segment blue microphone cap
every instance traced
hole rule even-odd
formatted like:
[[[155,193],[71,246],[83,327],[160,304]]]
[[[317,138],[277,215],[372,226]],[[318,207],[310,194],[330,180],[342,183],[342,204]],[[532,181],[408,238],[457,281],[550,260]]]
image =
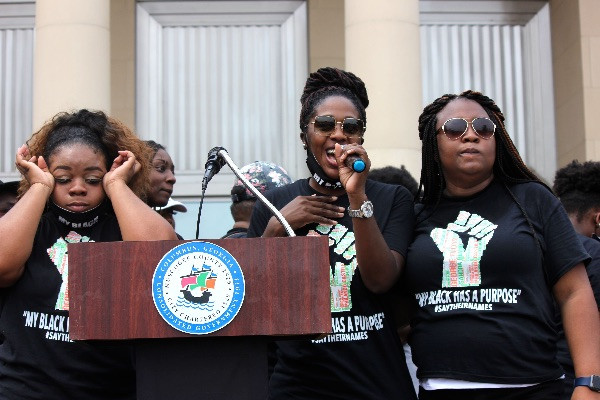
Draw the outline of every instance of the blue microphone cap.
[[[361,159],[357,159],[352,163],[352,167],[355,172],[359,172],[359,173],[365,170],[366,166],[365,162]]]

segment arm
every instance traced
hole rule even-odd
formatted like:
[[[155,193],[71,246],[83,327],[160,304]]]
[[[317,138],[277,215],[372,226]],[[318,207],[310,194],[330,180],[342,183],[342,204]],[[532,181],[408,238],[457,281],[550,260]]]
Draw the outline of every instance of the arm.
[[[363,280],[368,289],[376,293],[383,293],[387,291],[392,287],[399,277],[404,267],[405,263],[404,257],[394,250],[390,250],[374,218],[353,218],[353,225],[358,266]],[[349,196],[351,209],[358,209],[366,199],[366,195],[362,196]]]
[[[405,265],[404,257],[399,253],[389,248],[374,217],[369,218],[353,218],[353,226],[358,267],[363,280],[368,289],[376,293],[382,293],[388,291],[398,279]],[[362,146],[356,145],[346,145],[343,152],[340,144],[335,144],[335,152],[340,173],[340,179],[347,192],[351,209],[359,209],[364,201],[368,200],[365,190],[367,176],[370,165],[370,161],[366,152]],[[367,169],[361,173],[356,173],[344,164],[346,157],[351,154],[355,154],[361,157],[367,164]]]
[[[587,276],[583,262],[573,268],[560,278],[552,289],[560,307],[567,340],[572,357],[575,370],[575,376],[579,377],[593,375],[600,375],[600,317]],[[572,399],[600,399],[600,393],[595,393],[585,387],[578,387],[574,390]]]
[[[135,195],[127,185],[130,178],[139,170],[140,166],[135,157],[130,151],[119,151],[119,155],[114,161],[110,171],[103,177],[103,184],[107,195],[110,199],[117,218],[123,239],[127,241],[162,240],[177,240],[177,236],[169,223],[159,214],[146,205],[140,198]]]
[[[31,184],[29,189],[8,213],[0,219],[0,271],[0,287],[7,287],[15,283],[22,275],[25,264],[31,253],[36,232],[47,201],[54,186],[54,178],[49,172],[43,157],[30,157],[27,146],[23,145],[17,150],[16,163],[18,169]]]

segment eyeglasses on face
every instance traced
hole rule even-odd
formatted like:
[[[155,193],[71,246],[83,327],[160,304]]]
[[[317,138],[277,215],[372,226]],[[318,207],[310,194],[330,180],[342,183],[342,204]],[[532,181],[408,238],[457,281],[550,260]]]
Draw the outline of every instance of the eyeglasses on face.
[[[337,124],[341,124],[341,128],[344,135],[349,138],[358,138],[362,137],[366,129],[366,127],[362,120],[350,117],[346,117],[341,121],[336,121],[333,116],[326,115],[316,116],[314,120],[309,123],[314,125],[315,134],[325,137],[331,136],[335,130]]]
[[[467,131],[470,123],[475,133],[483,139],[488,140],[495,134],[496,125],[488,118],[475,118],[470,122],[463,118],[450,118],[444,122],[444,123],[440,128],[450,140],[456,140],[463,136]]]

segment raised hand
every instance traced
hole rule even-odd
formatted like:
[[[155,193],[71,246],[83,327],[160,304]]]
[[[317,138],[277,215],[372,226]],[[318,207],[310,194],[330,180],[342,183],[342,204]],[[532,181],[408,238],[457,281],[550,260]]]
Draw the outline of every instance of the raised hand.
[[[280,210],[281,213],[294,230],[302,227],[308,224],[315,223],[323,225],[334,225],[338,222],[333,219],[343,217],[345,208],[330,204],[338,199],[334,196],[321,196],[313,195],[311,196],[298,196]],[[286,235],[283,227],[275,217],[271,217],[263,235],[269,237]]]
[[[45,159],[41,156],[32,156],[27,145],[23,144],[17,151],[15,164],[19,172],[23,175],[30,185],[40,183],[53,190],[55,181],[53,176],[49,171],[49,169]]]
[[[335,145],[335,155],[338,163],[339,175],[339,179],[346,191],[349,195],[354,194],[364,193],[366,181],[371,164],[366,151],[360,144],[351,144],[341,145],[337,143]],[[365,170],[359,173],[354,171],[353,169],[345,165],[345,159],[351,155],[355,155],[361,158],[366,164]]]
[[[333,219],[343,217],[345,209],[342,207],[330,204],[338,199],[334,196],[320,196],[314,195],[312,196],[299,196],[282,208],[280,212],[285,218],[293,229],[299,228],[311,223],[316,223],[326,225],[334,225],[338,222]]]
[[[132,178],[141,168],[141,164],[136,159],[134,154],[130,151],[118,151],[119,155],[114,159],[110,169],[103,177],[103,186],[108,196],[109,194],[111,185],[116,182],[120,182],[127,184]]]

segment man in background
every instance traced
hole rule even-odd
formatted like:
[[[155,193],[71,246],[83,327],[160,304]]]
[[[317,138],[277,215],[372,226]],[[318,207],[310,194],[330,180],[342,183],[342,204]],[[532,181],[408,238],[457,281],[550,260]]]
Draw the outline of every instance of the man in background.
[[[180,202],[170,198],[167,203],[164,207],[156,207],[155,210],[167,220],[172,226],[175,230],[175,223],[174,216],[179,212],[183,212],[183,213],[187,212],[186,206]]]
[[[231,214],[234,220],[234,226],[221,238],[246,238],[249,225],[253,207],[257,199],[252,192],[245,187],[241,180],[238,179],[231,190],[231,194],[232,204],[230,208]],[[240,170],[245,178],[262,194],[271,189],[292,183],[292,180],[283,168],[273,163],[262,161],[256,161],[252,163],[244,166]]]

